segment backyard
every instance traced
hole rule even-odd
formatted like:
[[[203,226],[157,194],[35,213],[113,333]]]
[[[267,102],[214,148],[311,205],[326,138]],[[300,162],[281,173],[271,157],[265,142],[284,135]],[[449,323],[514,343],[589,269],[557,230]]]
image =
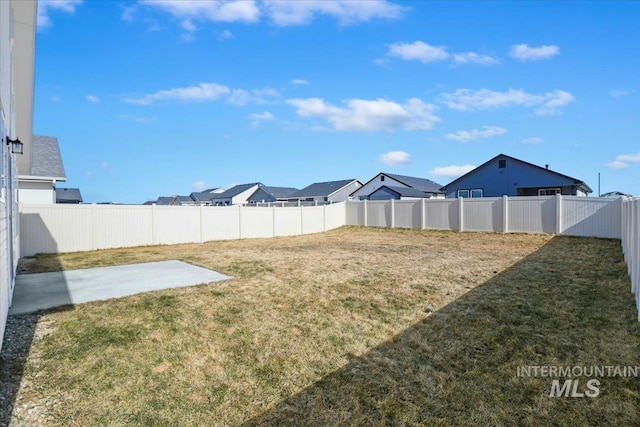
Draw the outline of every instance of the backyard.
[[[0,366],[0,386],[13,391],[0,407],[0,424],[101,425],[551,425],[640,424],[640,381],[629,377],[600,377],[599,396],[578,398],[550,397],[552,378],[518,376],[521,366],[640,366],[640,327],[619,240],[523,234],[465,233],[396,229],[345,227],[325,233],[283,238],[226,241],[197,244],[146,247],[38,256],[20,261],[22,274],[177,259],[235,277],[231,281],[163,291],[10,318]]]

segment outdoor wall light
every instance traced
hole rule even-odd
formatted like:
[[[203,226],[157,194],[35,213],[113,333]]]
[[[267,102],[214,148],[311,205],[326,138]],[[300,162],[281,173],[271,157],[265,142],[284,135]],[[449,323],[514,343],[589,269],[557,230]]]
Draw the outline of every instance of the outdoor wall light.
[[[6,140],[7,145],[11,145],[11,153],[16,154],[23,154],[23,144],[19,139],[11,140],[7,135]]]

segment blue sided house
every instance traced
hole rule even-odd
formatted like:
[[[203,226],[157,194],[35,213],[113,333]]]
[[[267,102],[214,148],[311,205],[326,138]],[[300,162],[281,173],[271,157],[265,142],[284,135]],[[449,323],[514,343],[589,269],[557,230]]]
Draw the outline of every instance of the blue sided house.
[[[548,169],[548,165],[542,167],[502,154],[495,157],[445,186],[441,190],[446,194],[446,198],[485,197],[518,196],[546,196],[559,194],[563,195],[586,196],[593,191],[585,182]]]

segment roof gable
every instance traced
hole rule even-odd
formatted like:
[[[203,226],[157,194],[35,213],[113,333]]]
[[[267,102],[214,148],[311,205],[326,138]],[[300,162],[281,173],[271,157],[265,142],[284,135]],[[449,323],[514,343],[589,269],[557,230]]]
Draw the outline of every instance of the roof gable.
[[[250,183],[244,184],[237,185],[227,190],[222,193],[212,195],[211,200],[228,199],[236,196],[256,185],[261,186],[261,183]]]
[[[66,180],[66,176],[59,147],[58,141],[56,137],[34,135],[32,139],[32,164],[31,175],[41,177],[50,177],[59,180]]]
[[[577,179],[560,173],[522,160],[503,154],[499,154],[491,159],[456,179],[441,188],[442,192],[447,190],[445,189],[454,187],[464,180],[468,179],[483,169],[503,159],[512,161],[516,163],[539,172],[555,176],[556,177],[568,181],[572,184],[582,188],[590,194],[593,190],[583,181]]]
[[[324,182],[320,182],[314,183],[292,194],[291,193],[291,197],[301,198],[302,197],[327,197],[355,181],[358,181],[355,179],[348,179],[346,180],[341,180]]]

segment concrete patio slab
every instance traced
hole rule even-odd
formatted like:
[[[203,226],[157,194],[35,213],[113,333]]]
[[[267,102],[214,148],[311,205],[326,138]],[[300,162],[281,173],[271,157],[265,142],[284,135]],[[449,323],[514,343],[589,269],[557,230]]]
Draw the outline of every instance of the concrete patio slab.
[[[17,275],[12,304],[9,311],[9,315],[23,314],[66,305],[121,297],[151,291],[209,283],[228,279],[232,277],[176,260],[167,261],[67,271]]]

